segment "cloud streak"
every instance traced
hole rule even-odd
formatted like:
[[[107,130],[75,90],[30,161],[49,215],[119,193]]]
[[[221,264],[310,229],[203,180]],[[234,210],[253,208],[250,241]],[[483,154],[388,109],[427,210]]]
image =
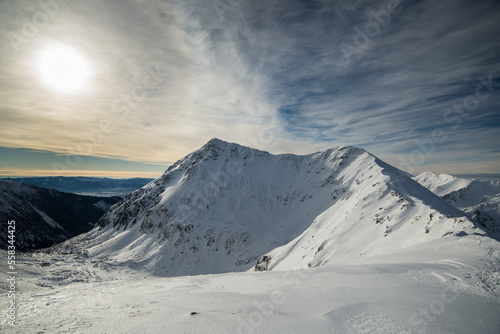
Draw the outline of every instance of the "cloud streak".
[[[135,0],[102,2],[92,0],[85,2],[69,2],[29,41],[19,45],[19,50],[3,49],[0,64],[0,109],[2,137],[0,145],[5,147],[42,149],[60,153],[89,155],[168,164],[200,146],[214,136],[278,153],[285,152],[305,153],[341,144],[358,145],[397,165],[399,155],[407,156],[417,147],[415,141],[431,137],[434,130],[443,128],[449,136],[418,169],[445,164],[462,172],[492,172],[500,166],[497,141],[500,122],[500,86],[496,67],[500,62],[497,18],[500,11],[500,5],[491,1],[399,1],[398,14],[392,14],[388,23],[347,57],[341,45],[355,46],[357,33],[376,20],[373,13],[379,13],[396,1],[309,1],[269,1],[264,3],[251,1],[157,1]],[[60,96],[39,84],[33,64],[39,50],[50,43],[66,43],[82,51],[94,67],[95,74],[87,91],[80,95]],[[491,87],[495,92],[455,130],[443,114],[476,90],[480,75],[492,77]],[[39,8],[28,1],[16,1],[14,5],[2,1],[0,13],[2,43],[8,46],[8,33],[22,33],[24,18],[30,20]],[[476,157],[476,165],[466,159]],[[110,126],[103,132],[102,123]]]

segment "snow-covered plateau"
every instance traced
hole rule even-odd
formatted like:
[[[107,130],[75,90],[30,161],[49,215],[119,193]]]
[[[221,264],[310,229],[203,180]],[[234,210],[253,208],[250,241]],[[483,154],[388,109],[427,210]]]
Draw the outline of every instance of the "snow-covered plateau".
[[[305,156],[277,155],[214,139],[201,148],[175,163],[163,175],[111,207],[93,230],[42,252],[18,254],[16,281],[16,327],[8,325],[8,293],[2,293],[2,327],[9,333],[500,333],[500,247],[492,221],[476,222],[460,210],[412,179],[410,175],[391,166],[359,148],[339,147]],[[0,285],[8,291],[9,283]]]

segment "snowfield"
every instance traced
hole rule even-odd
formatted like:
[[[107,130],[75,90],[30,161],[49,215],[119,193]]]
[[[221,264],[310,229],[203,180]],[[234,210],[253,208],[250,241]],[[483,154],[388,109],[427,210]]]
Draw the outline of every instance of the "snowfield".
[[[331,264],[315,268],[279,271],[231,273],[177,277],[161,277],[73,254],[24,254],[18,272],[17,327],[8,326],[5,321],[6,310],[2,312],[3,333],[277,333],[500,333],[500,267],[498,242],[483,236],[469,235],[425,243],[398,253],[359,259],[348,264]],[[6,308],[6,294],[2,294],[2,309]]]
[[[111,207],[93,230],[42,252],[17,254],[15,302],[17,306],[16,327],[8,325],[9,285],[5,279],[2,284],[1,324],[6,333],[490,333],[500,334],[500,248],[496,218],[476,220],[477,214],[468,215],[414,180],[412,176],[389,165],[359,148],[339,147],[305,156],[275,155],[214,139],[201,148],[175,163],[164,174]],[[436,178],[429,174],[420,180],[426,187],[440,189],[472,205],[495,201],[495,190],[472,202],[478,188],[460,180]],[[1,261],[2,270],[7,273],[6,263]]]

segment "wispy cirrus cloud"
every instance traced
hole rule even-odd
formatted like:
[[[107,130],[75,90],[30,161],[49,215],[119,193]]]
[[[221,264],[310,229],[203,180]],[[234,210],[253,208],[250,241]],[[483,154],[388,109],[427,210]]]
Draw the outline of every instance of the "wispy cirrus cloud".
[[[395,1],[267,1],[162,1],[129,0],[125,1],[68,2],[30,41],[19,45],[19,50],[3,49],[0,64],[0,108],[2,137],[1,146],[32,148],[76,155],[86,145],[88,155],[170,164],[214,136],[276,152],[306,153],[339,144],[359,145],[394,164],[418,148],[416,141],[432,137],[432,131],[439,129],[446,132],[447,138],[417,169],[432,169],[432,165],[447,163],[453,169],[489,172],[500,166],[497,141],[500,118],[500,88],[497,69],[500,60],[497,19],[500,5],[491,1],[401,1],[389,21],[379,25],[380,30],[360,43],[359,34]],[[92,84],[84,94],[69,96],[56,95],[38,83],[34,62],[40,49],[54,42],[69,44],[82,51],[95,68]],[[494,92],[457,127],[443,115],[477,89],[479,75],[489,79]],[[8,32],[22,32],[24,19],[29,19],[39,8],[27,1],[17,1],[15,5],[1,3],[2,45],[9,45]],[[98,133],[103,122],[113,124],[106,132]],[[347,56],[341,45],[353,47],[355,51]],[[471,156],[476,157],[476,166],[466,160]]]

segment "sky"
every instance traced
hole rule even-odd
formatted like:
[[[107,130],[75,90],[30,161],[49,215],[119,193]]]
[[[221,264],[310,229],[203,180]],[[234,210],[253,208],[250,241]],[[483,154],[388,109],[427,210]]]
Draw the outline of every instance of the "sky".
[[[385,161],[415,175],[426,170],[451,174],[500,173],[500,2],[489,0],[418,1],[400,0],[379,1],[227,0],[85,0],[0,0],[0,176],[40,176],[45,175],[127,177],[157,177],[171,164],[215,137],[275,153],[307,154],[341,145],[361,147]],[[71,47],[84,63],[84,75],[76,58],[69,58],[69,68],[63,67],[65,58],[52,62],[51,67],[41,61],[48,51]],[[62,70],[63,74],[71,73],[71,79],[56,87],[50,84],[46,71]],[[80,78],[79,86],[72,80]]]

